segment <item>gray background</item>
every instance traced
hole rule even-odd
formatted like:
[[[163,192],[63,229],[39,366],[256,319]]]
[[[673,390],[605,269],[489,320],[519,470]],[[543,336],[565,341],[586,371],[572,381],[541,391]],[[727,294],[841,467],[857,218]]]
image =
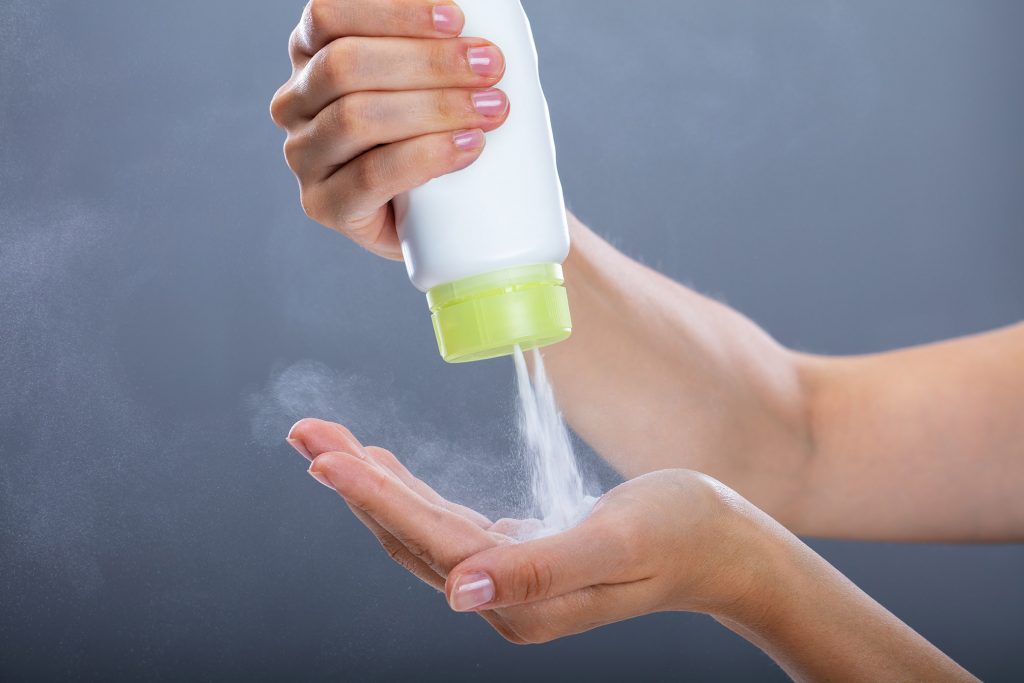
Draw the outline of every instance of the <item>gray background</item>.
[[[306,413],[341,418],[368,441],[390,446],[445,492],[497,513],[516,506],[510,425],[511,367],[506,361],[451,368],[437,359],[424,303],[395,264],[380,262],[305,220],[266,110],[269,98],[288,73],[284,44],[302,3],[191,0],[66,2],[0,1],[0,663],[0,679],[356,679],[410,675],[467,679],[671,677],[711,680],[783,678],[767,658],[707,618],[660,614],[540,648],[508,646],[476,618],[450,614],[438,597],[393,566],[346,510],[304,474],[304,462],[280,441],[292,420]],[[789,345],[821,352],[866,352],[988,329],[1024,318],[1024,50],[1020,2],[782,2],[530,0],[570,206],[627,252],[740,308]],[[993,681],[1024,678],[1024,547],[917,546],[816,542],[815,547],[881,602],[973,671]]]

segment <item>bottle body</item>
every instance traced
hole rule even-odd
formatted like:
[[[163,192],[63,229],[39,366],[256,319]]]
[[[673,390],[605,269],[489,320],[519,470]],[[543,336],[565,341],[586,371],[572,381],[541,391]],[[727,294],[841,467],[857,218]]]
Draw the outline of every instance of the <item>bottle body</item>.
[[[467,169],[438,178],[394,200],[398,230],[410,278],[416,287],[428,294],[442,356],[454,362],[511,354],[514,346],[539,346],[566,338],[571,330],[559,266],[569,254],[569,237],[547,104],[540,84],[536,52],[529,23],[519,0],[460,0],[466,19],[465,36],[484,37],[498,45],[505,55],[506,73],[498,85],[512,101],[509,117],[503,126],[489,134],[483,155]],[[502,293],[515,296],[506,300],[494,297]],[[453,313],[454,306],[462,306],[458,316]],[[523,293],[537,288],[545,291]]]

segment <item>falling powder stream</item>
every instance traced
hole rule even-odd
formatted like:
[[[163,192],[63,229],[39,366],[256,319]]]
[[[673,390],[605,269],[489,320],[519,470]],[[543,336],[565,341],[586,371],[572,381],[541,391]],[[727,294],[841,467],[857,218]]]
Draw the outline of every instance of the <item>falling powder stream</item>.
[[[534,371],[532,382],[523,351],[517,346],[514,355],[519,397],[519,427],[523,450],[531,481],[532,513],[542,524],[542,528],[530,535],[535,537],[553,534],[570,528],[583,520],[593,507],[597,499],[589,494],[574,451],[569,433],[556,404],[552,388],[548,381],[540,352],[534,349],[532,358]]]

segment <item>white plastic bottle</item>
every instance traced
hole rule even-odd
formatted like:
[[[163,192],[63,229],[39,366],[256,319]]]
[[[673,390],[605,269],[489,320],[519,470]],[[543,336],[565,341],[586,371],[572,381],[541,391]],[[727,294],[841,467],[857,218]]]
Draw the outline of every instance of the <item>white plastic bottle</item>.
[[[510,116],[503,126],[489,134],[483,155],[469,168],[437,179],[395,200],[398,229],[410,279],[427,297],[441,354],[447,362],[466,362],[512,354],[516,345],[531,349],[564,340],[571,334],[571,322],[561,266],[569,251],[569,238],[547,104],[540,84],[536,51],[529,22],[519,0],[459,0],[466,19],[463,36],[491,39],[504,53],[507,71],[498,86],[507,93],[511,102]]]

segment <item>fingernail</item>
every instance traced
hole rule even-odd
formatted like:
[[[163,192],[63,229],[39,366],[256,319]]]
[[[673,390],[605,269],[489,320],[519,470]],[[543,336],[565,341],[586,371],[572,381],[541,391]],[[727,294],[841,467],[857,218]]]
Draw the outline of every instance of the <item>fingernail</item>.
[[[299,453],[308,460],[311,461],[314,459],[312,455],[300,440],[289,437],[285,441],[294,448]]]
[[[436,31],[449,35],[456,35],[461,31],[462,23],[462,14],[458,7],[450,5],[438,5],[433,8],[433,23]]]
[[[452,609],[459,612],[469,611],[490,603],[495,598],[495,588],[492,580],[486,573],[476,572],[461,577],[457,582],[451,596],[450,604]]]
[[[488,89],[475,92],[472,96],[472,100],[475,110],[482,115],[490,117],[497,117],[503,115],[508,108],[508,100],[506,95],[501,90],[493,89]]]
[[[483,132],[478,129],[472,130],[460,131],[453,134],[453,142],[458,149],[464,151],[470,151],[479,149],[483,147],[485,140]]]
[[[503,67],[502,54],[496,47],[490,46],[476,47],[468,49],[468,61],[471,68],[478,76],[491,77],[499,75],[502,71]]]
[[[315,465],[311,465],[308,472],[314,479],[323,485],[332,490],[336,490],[332,483],[320,472],[314,469]]]

